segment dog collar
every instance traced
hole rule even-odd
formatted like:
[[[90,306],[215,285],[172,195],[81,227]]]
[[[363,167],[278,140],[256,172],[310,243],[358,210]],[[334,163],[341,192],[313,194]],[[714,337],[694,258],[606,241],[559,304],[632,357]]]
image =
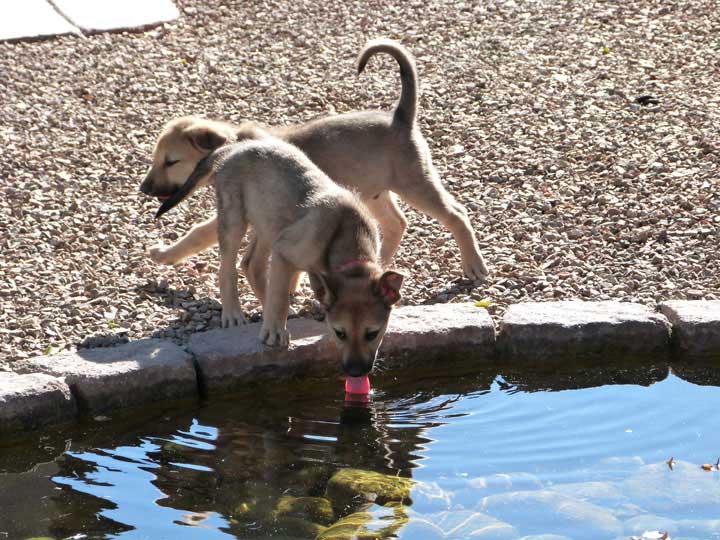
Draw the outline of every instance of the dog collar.
[[[335,267],[334,271],[337,273],[343,272],[349,270],[358,266],[362,266],[370,262],[366,257],[361,259],[352,259]]]

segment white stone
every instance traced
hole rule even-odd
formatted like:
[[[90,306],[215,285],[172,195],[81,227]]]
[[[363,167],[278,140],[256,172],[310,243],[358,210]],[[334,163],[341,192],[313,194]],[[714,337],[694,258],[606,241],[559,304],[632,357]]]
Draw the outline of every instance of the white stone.
[[[56,11],[47,0],[27,0],[17,1],[5,0],[0,3],[0,40],[6,40],[24,38],[34,38],[59,34],[75,33],[79,30],[73,26]]]
[[[174,20],[180,16],[179,12],[171,0],[53,0],[58,9],[76,25],[86,31],[97,31],[146,27]]]

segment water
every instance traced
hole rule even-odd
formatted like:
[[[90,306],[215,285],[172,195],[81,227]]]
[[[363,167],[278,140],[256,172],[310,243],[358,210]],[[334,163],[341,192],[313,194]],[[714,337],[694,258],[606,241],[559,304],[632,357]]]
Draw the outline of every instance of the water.
[[[439,377],[414,373],[411,382],[386,377],[375,381],[377,392],[368,408],[344,406],[339,383],[312,383],[295,389],[277,388],[234,399],[87,420],[81,426],[41,435],[32,440],[0,448],[0,538],[153,539],[314,538],[316,530],[271,519],[271,513],[283,496],[323,496],[330,476],[345,466],[414,479],[409,508],[370,507],[367,528],[406,540],[453,538],[614,540],[654,531],[669,531],[672,539],[720,539],[720,471],[703,471],[701,464],[714,464],[720,454],[720,369],[686,370],[678,375],[661,366],[621,370],[543,374],[498,369],[472,376]],[[665,462],[674,457],[672,471]]]

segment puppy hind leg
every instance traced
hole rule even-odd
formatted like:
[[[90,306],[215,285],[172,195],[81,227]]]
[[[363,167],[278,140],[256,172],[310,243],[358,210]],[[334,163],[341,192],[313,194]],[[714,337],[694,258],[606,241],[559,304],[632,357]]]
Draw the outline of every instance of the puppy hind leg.
[[[294,295],[297,292],[302,275],[302,272],[295,272],[292,277],[290,283],[289,289],[288,291],[290,295]]]
[[[442,186],[437,173],[432,164],[428,163],[425,171],[417,173],[423,177],[413,180],[407,182],[408,189],[404,190],[400,195],[408,204],[436,219],[450,231],[458,244],[461,254],[464,273],[470,279],[477,280],[487,276],[489,272],[479,249],[466,209]]]
[[[158,264],[173,265],[178,263],[186,258],[202,251],[218,243],[217,232],[217,216],[213,217],[192,227],[185,236],[170,246],[165,246],[161,244],[149,248],[148,252],[151,259]]]
[[[394,195],[386,190],[375,198],[370,198],[364,201],[369,210],[378,221],[382,235],[381,260],[384,266],[389,266],[396,252],[401,241],[407,226],[407,220],[404,214],[398,205]]]
[[[253,233],[250,242],[241,262],[241,266],[250,285],[256,297],[264,307],[267,284],[267,273],[270,250],[268,245],[260,243]]]
[[[223,327],[238,326],[246,321],[239,302],[238,287],[237,257],[241,241],[247,229],[247,223],[241,218],[235,218],[231,221],[222,219],[218,222],[218,233],[220,252],[220,263],[219,280],[222,308],[221,322]]]

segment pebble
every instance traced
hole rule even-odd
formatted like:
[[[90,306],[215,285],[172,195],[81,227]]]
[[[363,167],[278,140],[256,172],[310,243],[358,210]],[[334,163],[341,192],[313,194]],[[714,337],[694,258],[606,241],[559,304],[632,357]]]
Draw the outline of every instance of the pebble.
[[[408,230],[393,265],[406,273],[402,302],[412,304],[491,298],[497,319],[512,302],[528,299],[623,299],[654,305],[658,297],[720,299],[719,199],[717,185],[720,150],[709,134],[716,132],[717,119],[706,105],[717,102],[713,70],[688,70],[687,66],[715,65],[714,3],[694,3],[679,17],[661,17],[666,2],[619,3],[599,16],[595,3],[572,2],[559,11],[550,3],[494,2],[451,11],[442,3],[409,3],[363,23],[361,36],[387,36],[402,39],[416,56],[422,89],[418,123],[428,141],[440,179],[467,208],[492,277],[459,284],[451,294],[446,284],[461,277],[462,263],[456,243],[438,222],[400,203],[408,219]],[[0,330],[0,364],[58,347],[103,346],[121,340],[166,335],[183,343],[191,332],[218,327],[217,248],[212,248],[175,267],[158,267],[145,256],[148,246],[172,241],[215,211],[212,191],[197,194],[158,223],[152,218],[158,204],[137,190],[160,128],[171,116],[198,113],[229,122],[247,118],[274,125],[303,121],[336,110],[389,109],[400,91],[396,63],[385,57],[374,58],[360,78],[348,76],[361,43],[346,4],[337,0],[319,4],[282,3],[269,18],[264,3],[243,4],[243,36],[248,45],[223,55],[224,44],[236,42],[238,15],[227,7],[188,0],[178,22],[144,33],[107,33],[79,41],[70,35],[32,43],[0,43],[0,72],[5,74],[0,124],[0,224],[13,233],[0,238]],[[651,78],[631,62],[618,62],[614,47],[588,43],[586,21],[609,20],[598,28],[598,38],[642,51],[643,60],[653,65]],[[258,320],[261,310],[242,276],[239,281],[241,301],[250,320]],[[320,317],[308,286],[303,286],[293,305],[302,314]],[[662,96],[657,113],[632,101],[644,94]],[[541,281],[519,281],[509,274],[543,276]],[[195,63],[187,61],[189,50],[203,51]],[[663,97],[657,85],[672,87],[672,97]],[[645,31],[669,39],[647,41]],[[285,40],[299,28],[313,31]],[[423,39],[414,39],[406,29],[413,28]],[[126,329],[121,339],[111,326]]]

